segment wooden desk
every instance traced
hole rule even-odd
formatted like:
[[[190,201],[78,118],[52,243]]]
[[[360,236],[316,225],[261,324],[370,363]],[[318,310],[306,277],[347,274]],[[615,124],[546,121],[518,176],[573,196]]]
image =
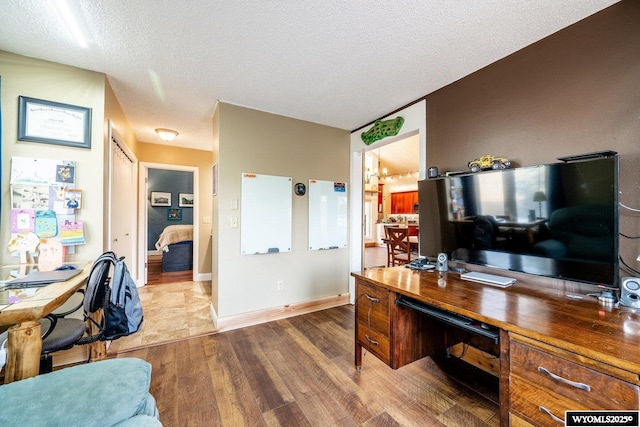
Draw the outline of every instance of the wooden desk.
[[[421,358],[433,355],[438,349],[455,344],[450,329],[441,327],[442,323],[415,310],[398,305],[396,299],[403,297],[493,326],[499,334],[499,392],[501,425],[557,425],[551,416],[562,418],[566,409],[578,410],[615,409],[638,410],[640,406],[640,315],[629,309],[603,306],[592,296],[580,300],[567,297],[563,290],[518,282],[507,289],[461,280],[458,273],[417,272],[404,267],[369,269],[352,275],[356,278],[355,366],[361,368],[363,347],[395,369]],[[567,379],[555,379],[539,369],[542,368]],[[583,390],[575,384],[586,384],[590,391]]]
[[[61,306],[79,289],[83,287],[89,275],[91,268],[91,264],[87,264],[81,273],[65,282],[54,283],[41,288],[33,295],[17,303],[0,305],[0,325],[14,325],[8,329],[8,355],[5,376],[5,383],[11,382],[35,376],[39,374],[40,355],[42,350],[41,325],[37,320],[44,317]]]

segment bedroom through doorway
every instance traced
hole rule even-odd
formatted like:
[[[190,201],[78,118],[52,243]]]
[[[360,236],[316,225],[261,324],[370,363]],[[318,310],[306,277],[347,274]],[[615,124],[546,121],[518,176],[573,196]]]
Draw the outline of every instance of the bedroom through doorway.
[[[140,227],[145,237],[139,242],[144,262],[144,283],[148,285],[193,281],[197,271],[197,245],[194,238],[198,232],[196,208],[197,181],[196,183],[197,168],[162,164],[143,164],[144,184],[144,203],[141,203],[141,222]]]

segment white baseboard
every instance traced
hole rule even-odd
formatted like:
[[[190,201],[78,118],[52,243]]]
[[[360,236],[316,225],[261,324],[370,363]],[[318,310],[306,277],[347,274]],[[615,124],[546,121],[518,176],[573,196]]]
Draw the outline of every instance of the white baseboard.
[[[198,274],[194,273],[193,278],[194,281],[211,281],[212,279],[212,273],[206,273]]]
[[[231,330],[295,316],[325,309],[350,304],[350,294],[346,293],[329,297],[277,307],[246,313],[218,318],[212,306],[211,309],[212,318],[216,327],[216,332],[223,332]]]

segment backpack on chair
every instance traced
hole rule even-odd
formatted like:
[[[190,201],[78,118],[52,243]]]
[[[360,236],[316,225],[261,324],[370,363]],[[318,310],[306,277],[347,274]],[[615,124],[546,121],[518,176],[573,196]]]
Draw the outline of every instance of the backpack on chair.
[[[85,320],[89,320],[98,327],[99,333],[81,340],[85,345],[99,340],[103,341],[112,340],[135,333],[140,330],[143,320],[143,313],[136,285],[129,273],[123,257],[118,258],[114,252],[104,252],[93,264],[87,283],[86,295],[84,301],[84,314]],[[95,311],[103,309],[102,318],[99,323],[88,316]]]

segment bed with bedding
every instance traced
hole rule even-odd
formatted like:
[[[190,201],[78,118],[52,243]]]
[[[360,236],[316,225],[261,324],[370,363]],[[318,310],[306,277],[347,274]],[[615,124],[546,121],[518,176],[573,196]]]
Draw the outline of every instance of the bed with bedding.
[[[163,272],[167,272],[189,270],[193,269],[193,225],[180,224],[167,226],[160,235],[155,245],[156,249],[162,252],[162,266]]]

